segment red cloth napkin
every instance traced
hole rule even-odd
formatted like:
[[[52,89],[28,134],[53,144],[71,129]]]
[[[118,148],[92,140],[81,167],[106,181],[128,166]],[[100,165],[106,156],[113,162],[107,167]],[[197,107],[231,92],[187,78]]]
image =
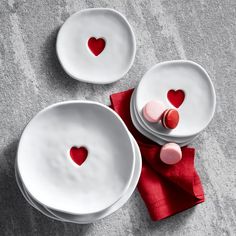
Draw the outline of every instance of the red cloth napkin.
[[[137,131],[131,120],[130,113],[130,100],[133,90],[133,89],[114,94],[110,96],[111,106],[121,117],[136,140],[140,148],[143,160],[141,175],[138,185],[138,189],[147,207],[151,217],[154,221],[163,219],[177,213],[192,207],[197,204],[204,202],[204,193],[200,179],[194,167],[194,155],[195,151],[194,148],[184,147],[182,149],[182,160],[178,163],[174,165],[167,165],[160,161],[159,155],[161,146],[160,146],[147,138]]]

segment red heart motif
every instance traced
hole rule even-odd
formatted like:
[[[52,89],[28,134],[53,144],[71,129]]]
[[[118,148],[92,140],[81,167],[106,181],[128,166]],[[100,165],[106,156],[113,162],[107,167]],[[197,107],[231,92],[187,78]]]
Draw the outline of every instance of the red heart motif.
[[[100,38],[96,39],[95,37],[91,37],[88,41],[88,46],[92,53],[96,56],[97,56],[104,50],[106,43],[104,39],[102,38]]]
[[[180,90],[175,90],[171,89],[173,90],[169,90],[167,94],[167,97],[171,104],[177,108],[179,108],[183,102],[185,98],[185,94],[184,91],[179,89]]]
[[[87,158],[88,154],[88,150],[84,147],[78,147],[80,148],[73,146],[70,150],[70,155],[73,161],[80,166],[82,165]]]

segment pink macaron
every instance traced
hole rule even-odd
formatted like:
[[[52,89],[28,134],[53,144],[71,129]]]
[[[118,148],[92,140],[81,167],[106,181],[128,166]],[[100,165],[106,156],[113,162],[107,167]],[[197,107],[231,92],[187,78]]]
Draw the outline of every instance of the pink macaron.
[[[148,121],[152,123],[158,122],[161,118],[164,111],[165,111],[165,107],[163,103],[159,101],[155,100],[151,100],[153,101],[150,101],[144,106],[142,111],[143,113],[144,118]]]
[[[178,163],[182,158],[182,152],[180,146],[175,143],[166,143],[161,149],[160,154],[160,158],[165,164],[172,165]]]

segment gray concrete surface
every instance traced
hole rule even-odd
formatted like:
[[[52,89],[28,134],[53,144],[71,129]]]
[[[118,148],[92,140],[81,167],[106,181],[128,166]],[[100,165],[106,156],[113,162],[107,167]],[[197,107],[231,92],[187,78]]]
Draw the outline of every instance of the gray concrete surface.
[[[236,92],[236,0],[231,0],[171,0],[135,1],[101,0],[97,1],[87,0],[33,0],[0,0],[0,7],[0,235],[110,235],[236,235],[236,136],[235,132]],[[63,223],[51,220],[41,214],[28,205],[17,188],[14,176],[14,162],[18,140],[25,125],[39,110],[55,102],[72,99],[89,99],[108,104],[108,94],[127,89],[135,86],[147,69],[159,61],[188,58],[204,66],[212,78],[217,94],[217,108],[213,123],[194,141],[193,146],[197,148],[196,167],[201,177],[206,192],[206,202],[191,209],[159,222],[152,222],[142,201],[137,190],[125,206],[109,217],[91,225],[79,225]],[[61,68],[55,55],[55,42],[58,29],[68,16],[81,9],[93,7],[109,7],[114,8],[126,15],[135,32],[137,41],[137,53],[134,65],[126,76],[119,82],[109,85],[94,85],[78,82],[68,77]]]

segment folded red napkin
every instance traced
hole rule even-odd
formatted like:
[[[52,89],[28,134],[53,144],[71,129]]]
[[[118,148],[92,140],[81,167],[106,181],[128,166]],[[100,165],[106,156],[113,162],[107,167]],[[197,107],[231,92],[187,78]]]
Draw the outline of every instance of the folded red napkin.
[[[187,209],[192,207],[197,204],[204,202],[204,193],[200,179],[194,167],[194,155],[195,151],[193,148],[185,147],[182,148],[182,160],[178,163],[174,165],[167,165],[160,161],[159,155],[161,146],[160,146],[147,138],[137,131],[131,120],[130,113],[130,100],[133,90],[133,89],[114,94],[110,96],[111,106],[121,117],[136,140],[140,148],[143,160],[141,175],[138,185],[138,189],[149,211],[152,220],[160,220]]]

